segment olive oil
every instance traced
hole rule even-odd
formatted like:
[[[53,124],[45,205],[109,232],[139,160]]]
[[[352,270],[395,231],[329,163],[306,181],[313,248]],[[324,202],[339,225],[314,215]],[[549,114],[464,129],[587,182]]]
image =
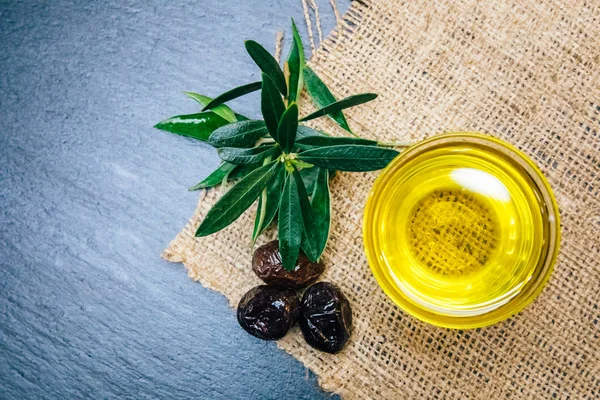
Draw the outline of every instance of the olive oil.
[[[515,162],[513,155],[480,134],[474,142],[455,135],[444,135],[440,138],[408,151],[393,162],[377,181],[367,205],[365,216],[365,245],[369,259],[376,277],[386,292],[413,315],[444,326],[462,326],[459,321],[478,326],[487,324],[484,315],[489,314],[495,319],[508,316],[506,305],[514,301],[520,305],[532,291],[531,285],[548,277],[540,275],[541,266],[553,261],[550,246],[558,241],[558,218],[554,200],[539,183],[546,183],[540,176],[532,176],[532,164]],[[549,208],[543,201],[550,199]]]

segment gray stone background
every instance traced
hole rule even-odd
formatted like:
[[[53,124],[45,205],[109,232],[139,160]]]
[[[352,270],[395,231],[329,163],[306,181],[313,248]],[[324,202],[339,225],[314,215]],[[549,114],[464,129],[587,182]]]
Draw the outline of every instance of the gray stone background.
[[[260,341],[242,331],[224,297],[189,280],[182,265],[167,263],[158,256],[192,214],[199,195],[186,189],[206,176],[219,161],[213,148],[152,129],[153,124],[171,115],[196,112],[199,107],[180,92],[187,90],[214,95],[239,84],[259,79],[259,72],[245,52],[242,40],[252,38],[274,51],[276,30],[285,29],[289,39],[289,17],[294,17],[306,39],[301,0],[207,0],[198,2],[179,0],[136,0],[95,2],[82,0],[26,1],[0,0],[0,399],[147,398],[251,399],[258,398],[307,399],[331,397],[319,389],[315,377],[293,358],[277,348],[274,343]],[[258,95],[251,95],[232,104],[242,114],[258,116]],[[334,27],[334,20],[328,0],[318,0],[325,35]],[[350,1],[337,0],[342,13]]]

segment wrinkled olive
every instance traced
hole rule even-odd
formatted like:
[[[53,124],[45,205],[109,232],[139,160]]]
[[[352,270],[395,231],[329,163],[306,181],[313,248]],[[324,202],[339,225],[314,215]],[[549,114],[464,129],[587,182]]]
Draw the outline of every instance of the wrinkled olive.
[[[266,340],[277,340],[285,336],[289,329],[294,325],[298,318],[300,310],[298,298],[293,290],[281,287],[261,285],[253,288],[243,296],[239,303],[237,313],[238,322],[242,328],[255,337]]]
[[[279,244],[276,239],[260,247],[255,251],[252,262],[252,267],[257,276],[269,285],[277,285],[296,289],[304,287],[316,281],[325,268],[322,262],[315,263],[311,262],[305,254],[301,251],[293,271],[288,271],[284,268],[279,250]]]
[[[307,289],[301,301],[301,312],[299,320],[300,328],[307,343],[318,350],[333,354],[337,353],[343,349],[352,334],[352,313],[349,301],[337,286],[326,282],[320,282]]]

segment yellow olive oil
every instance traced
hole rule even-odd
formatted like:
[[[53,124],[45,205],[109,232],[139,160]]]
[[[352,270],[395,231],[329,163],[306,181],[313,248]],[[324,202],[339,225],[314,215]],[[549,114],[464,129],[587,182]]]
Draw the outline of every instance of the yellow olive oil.
[[[400,156],[378,180],[368,203],[365,218],[365,244],[369,261],[375,259],[378,266],[371,265],[375,275],[386,292],[413,315],[444,326],[454,326],[456,320],[465,319],[475,326],[486,324],[481,315],[492,314],[530,290],[528,283],[540,280],[539,267],[546,261],[550,243],[552,230],[557,235],[557,218],[555,204],[545,205],[543,189],[531,176],[530,165],[516,162],[504,151],[499,151],[496,145],[478,141],[459,140],[455,138],[436,144],[435,140],[423,150]]]

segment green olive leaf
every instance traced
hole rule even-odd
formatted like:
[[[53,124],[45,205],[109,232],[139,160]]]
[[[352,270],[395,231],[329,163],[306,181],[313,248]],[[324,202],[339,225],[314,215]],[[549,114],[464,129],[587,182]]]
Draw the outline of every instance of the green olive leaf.
[[[236,87],[218,96],[204,106],[203,111],[214,108],[226,102],[261,89],[262,82],[259,81]]]
[[[301,244],[303,229],[303,223],[302,212],[300,206],[300,202],[296,180],[291,174],[286,173],[284,188],[282,194],[278,215],[278,226],[279,246],[284,268],[289,271],[294,269],[299,253]]]
[[[299,125],[297,129],[296,136],[296,140],[298,140],[301,138],[309,137],[314,136],[329,136],[323,132],[317,130],[306,126],[304,125]]]
[[[316,227],[314,219],[313,212],[304,183],[301,176],[296,168],[294,168],[292,173],[298,189],[299,202],[303,221],[303,230],[301,242],[301,247],[307,256],[311,261],[316,262],[319,256],[318,252],[316,231]]]
[[[310,120],[335,112],[340,111],[347,108],[366,103],[375,99],[379,95],[372,93],[364,93],[350,96],[341,100],[337,101],[322,108],[302,118],[300,121],[306,121]]]
[[[265,123],[271,136],[277,141],[277,130],[280,119],[285,110],[285,106],[281,97],[270,77],[263,73],[262,77],[263,79],[261,95],[261,109]]]
[[[236,167],[236,165],[224,162],[214,171],[206,178],[202,181],[189,189],[189,191],[195,191],[200,189],[213,187],[217,185],[222,182],[224,178],[228,176]]]
[[[259,199],[252,239],[253,244],[259,236],[266,230],[273,220],[278,210],[282,192],[285,174],[285,169],[281,163],[279,163],[276,174],[272,177],[267,186],[262,192]]]
[[[270,163],[260,167],[250,173],[236,184],[219,199],[209,211],[195,233],[197,237],[209,235],[222,229],[234,222],[259,196],[269,181],[277,171],[278,161],[274,161]]]
[[[289,153],[292,151],[295,141],[298,124],[298,109],[297,104],[292,102],[282,115],[278,125],[277,134],[277,140],[284,152]]]
[[[305,150],[310,149],[316,147],[335,146],[342,145],[358,145],[375,146],[379,143],[376,141],[352,137],[342,137],[320,136],[308,136],[301,138],[297,139],[296,146],[300,148]]]
[[[254,145],[257,140],[266,135],[268,131],[264,121],[260,120],[246,120],[223,126],[215,130],[210,136],[208,142],[215,147],[248,147]]]
[[[337,100],[326,85],[314,71],[306,65],[303,71],[305,85],[310,96],[313,102],[317,108],[322,108],[336,102]],[[342,111],[336,111],[328,114],[329,117],[345,130],[352,134],[354,134],[350,128]]]
[[[234,113],[235,117],[236,117],[237,121],[242,121],[249,120],[249,118],[243,115],[236,113]]]
[[[218,155],[222,160],[235,165],[262,164],[264,160],[268,158],[272,159],[280,154],[280,149],[275,146],[262,146],[258,147],[250,148],[223,147],[218,150]]]
[[[303,45],[295,24],[292,18],[292,26],[293,40],[288,58],[286,63],[288,68],[289,74],[288,84],[289,88],[288,99],[289,102],[298,102],[304,84],[303,71],[305,64],[305,59]]]
[[[283,72],[276,59],[262,46],[258,43],[252,40],[245,41],[245,46],[248,53],[264,74],[268,75],[272,80],[280,92],[283,96],[287,96],[287,87],[285,77]]]
[[[322,168],[314,166],[310,168],[304,168],[299,171],[302,178],[308,194],[314,193],[314,190],[318,176],[319,172]],[[329,170],[329,180],[335,175],[336,171],[334,170]]]
[[[241,165],[237,166],[234,170],[230,172],[228,178],[231,180],[236,180],[241,179],[260,166],[261,165],[252,164],[249,164],[245,165]]]
[[[308,150],[302,152],[298,155],[298,159],[318,166],[330,169],[355,172],[371,171],[381,169],[387,166],[389,162],[399,154],[396,150],[375,146],[353,145],[340,145],[336,146],[321,147]]]
[[[331,207],[329,181],[329,171],[325,168],[316,167],[313,169],[317,170],[317,176],[311,198],[311,204],[315,225],[316,247],[316,259],[318,260],[323,253],[329,238],[330,230]]]
[[[175,116],[162,121],[154,126],[155,128],[163,130],[182,136],[188,137],[206,142],[213,131],[220,127],[228,124],[229,122],[213,112],[210,111],[193,114]]]
[[[299,172],[303,180],[304,185],[308,193],[312,193],[314,189],[318,175],[319,167],[314,167],[310,168],[302,168]]]
[[[213,108],[212,111],[216,114],[220,116],[224,119],[231,123],[237,121],[235,113],[226,105],[223,104]],[[205,106],[210,103],[213,99],[207,96],[192,92],[184,92],[187,96],[197,101],[200,105]]]

